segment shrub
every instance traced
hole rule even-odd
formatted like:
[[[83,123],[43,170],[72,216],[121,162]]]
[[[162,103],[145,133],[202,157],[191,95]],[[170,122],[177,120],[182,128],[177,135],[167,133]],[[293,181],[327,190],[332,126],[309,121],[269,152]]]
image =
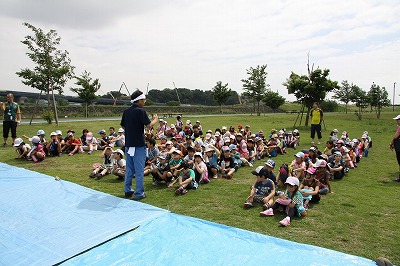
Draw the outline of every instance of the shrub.
[[[321,102],[320,107],[321,105],[321,109],[325,112],[334,112],[338,110],[338,106],[340,106],[334,101],[328,100],[330,101],[325,101]]]
[[[42,114],[42,118],[49,124],[51,124],[53,119],[54,119],[54,115],[52,111],[48,110],[46,112],[45,110]]]
[[[180,103],[177,101],[168,101],[167,104],[167,106],[180,106]]]

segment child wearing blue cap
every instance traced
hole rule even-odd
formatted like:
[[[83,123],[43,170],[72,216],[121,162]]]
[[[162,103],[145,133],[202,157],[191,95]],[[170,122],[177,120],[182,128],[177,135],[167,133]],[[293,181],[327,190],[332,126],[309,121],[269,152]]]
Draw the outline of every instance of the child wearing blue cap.
[[[263,210],[267,210],[272,206],[274,198],[275,192],[275,186],[272,180],[268,178],[268,172],[263,166],[259,166],[251,173],[256,176],[256,182],[251,188],[250,194],[246,200],[244,205],[244,209],[248,209],[254,206],[253,203],[254,201],[263,204]]]

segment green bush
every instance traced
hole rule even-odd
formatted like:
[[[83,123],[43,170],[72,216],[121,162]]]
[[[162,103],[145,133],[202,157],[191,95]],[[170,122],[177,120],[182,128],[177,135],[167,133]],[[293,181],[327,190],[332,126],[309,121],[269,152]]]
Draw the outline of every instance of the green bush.
[[[51,124],[53,119],[54,119],[54,115],[52,111],[48,110],[44,111],[42,114],[42,118],[49,124]]]
[[[328,101],[325,101],[321,102],[320,107],[321,105],[321,109],[325,112],[336,112],[338,109],[339,105],[335,101],[331,101],[332,100]]]
[[[167,104],[167,106],[180,106],[180,103],[177,101],[168,101]]]

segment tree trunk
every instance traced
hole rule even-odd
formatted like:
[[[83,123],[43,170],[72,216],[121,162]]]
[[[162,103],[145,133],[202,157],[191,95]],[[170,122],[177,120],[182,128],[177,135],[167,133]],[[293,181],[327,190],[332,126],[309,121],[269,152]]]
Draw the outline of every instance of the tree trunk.
[[[305,121],[305,126],[308,126],[310,114],[311,107],[307,107],[307,113]]]
[[[260,101],[257,101],[257,116],[260,116]]]
[[[348,109],[347,111],[348,105],[347,101],[345,104],[345,111],[346,115],[347,113]]]
[[[52,95],[53,101],[54,113],[55,119],[57,126],[59,125],[58,120],[58,116],[56,104],[54,93],[54,91],[52,88]]]
[[[220,112],[222,115],[222,104],[220,104]]]

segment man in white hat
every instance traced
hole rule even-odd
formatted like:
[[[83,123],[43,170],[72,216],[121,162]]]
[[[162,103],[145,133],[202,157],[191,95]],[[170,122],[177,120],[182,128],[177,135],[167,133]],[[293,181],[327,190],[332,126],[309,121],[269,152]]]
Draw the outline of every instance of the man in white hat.
[[[134,195],[134,200],[139,200],[146,197],[144,190],[144,171],[146,156],[146,147],[144,139],[144,127],[150,128],[153,127],[158,120],[157,114],[154,114],[151,122],[146,112],[143,108],[146,101],[145,95],[137,89],[131,96],[131,100],[132,106],[124,111],[122,116],[121,123],[122,128],[125,130],[126,141],[125,145],[126,157],[126,172],[124,188],[125,197],[130,198]],[[136,192],[132,188],[132,179],[135,175],[136,179]]]

